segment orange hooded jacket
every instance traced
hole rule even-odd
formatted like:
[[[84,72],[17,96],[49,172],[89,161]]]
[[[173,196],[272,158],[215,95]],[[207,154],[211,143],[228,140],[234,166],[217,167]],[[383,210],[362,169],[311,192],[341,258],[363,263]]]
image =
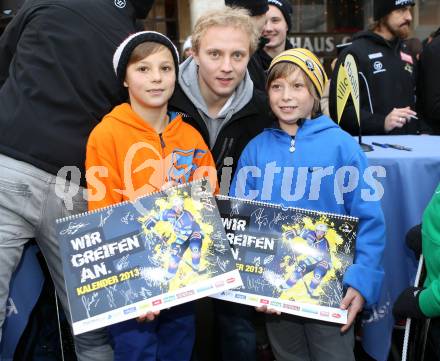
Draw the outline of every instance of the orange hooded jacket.
[[[86,166],[89,197],[89,210],[105,207],[126,200],[133,200],[140,196],[160,190],[168,182],[180,184],[208,175],[212,186],[216,186],[216,173],[215,164],[208,148],[198,131],[183,121],[181,115],[174,113],[170,114],[170,121],[162,134],[158,134],[150,125],[134,112],[129,104],[123,103],[112,110],[92,131],[87,143]]]

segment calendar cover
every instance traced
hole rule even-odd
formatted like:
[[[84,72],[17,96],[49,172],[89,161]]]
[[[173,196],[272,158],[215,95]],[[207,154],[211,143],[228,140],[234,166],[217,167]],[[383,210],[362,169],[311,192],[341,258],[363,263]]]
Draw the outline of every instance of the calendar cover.
[[[217,202],[230,246],[243,282],[242,287],[220,293],[213,297],[254,306],[265,306],[283,312],[310,318],[344,324],[347,320],[347,311],[339,308],[343,295],[342,279],[345,271],[352,263],[358,222],[357,218],[296,208],[282,208],[276,205],[222,196],[218,196]]]
[[[140,198],[133,202],[125,202],[99,210],[57,220],[57,228],[74,334],[78,334],[140,316],[150,311],[164,309],[242,285],[215,201],[207,180],[200,180]]]

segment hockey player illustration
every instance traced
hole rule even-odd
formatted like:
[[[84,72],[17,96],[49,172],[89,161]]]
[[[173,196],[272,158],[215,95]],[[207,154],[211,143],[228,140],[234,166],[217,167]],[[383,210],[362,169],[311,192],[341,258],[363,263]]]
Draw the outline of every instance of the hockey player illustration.
[[[194,271],[198,272],[200,266],[201,250],[203,235],[200,227],[190,212],[184,209],[184,202],[182,198],[176,196],[172,200],[172,208],[161,211],[157,216],[151,216],[146,219],[145,226],[147,229],[151,229],[160,221],[170,222],[176,237],[175,241],[170,246],[170,250],[169,265],[167,271],[166,279],[169,280],[173,278],[176,274],[181,260],[185,252],[190,247],[192,258],[191,264],[187,263]]]
[[[294,270],[290,277],[279,287],[282,289],[288,289],[292,287],[307,274],[313,271],[313,277],[308,287],[304,281],[308,293],[311,297],[315,297],[315,291],[320,284],[323,278],[331,268],[331,261],[329,243],[325,236],[328,230],[328,226],[323,223],[319,223],[315,226],[315,230],[303,229],[299,232],[293,229],[284,233],[284,237],[288,239],[292,239],[296,237],[300,237],[306,241],[307,246],[297,250],[295,246],[294,247],[296,265]]]

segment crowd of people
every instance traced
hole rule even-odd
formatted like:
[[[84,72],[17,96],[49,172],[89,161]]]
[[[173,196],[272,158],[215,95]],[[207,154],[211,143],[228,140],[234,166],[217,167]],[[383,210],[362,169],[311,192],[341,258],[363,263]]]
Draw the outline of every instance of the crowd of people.
[[[134,190],[149,185],[148,192],[160,190],[164,184],[176,184],[193,180],[199,167],[207,168],[220,193],[245,197],[268,186],[258,178],[241,171],[249,166],[264,167],[274,162],[283,169],[301,166],[355,167],[362,173],[369,163],[353,137],[359,130],[354,104],[349,101],[342,115],[340,126],[336,123],[336,80],[330,81],[319,58],[308,49],[294,48],[287,38],[292,25],[293,6],[286,0],[225,0],[225,7],[205,12],[199,17],[182,51],[182,62],[177,48],[165,35],[140,28],[136,20],[146,18],[154,0],[27,0],[0,38],[0,327],[4,322],[10,279],[20,260],[24,245],[34,238],[43,254],[65,313],[69,313],[55,228],[55,219],[133,199],[140,194],[116,192],[124,188],[124,160],[132,145],[145,141],[151,147],[139,153],[130,170]],[[296,200],[283,196],[286,186],[282,171],[272,176],[272,193],[267,202],[359,217],[359,223],[354,262],[344,275],[344,295],[340,307],[348,311],[348,323],[343,326],[278,313],[264,307],[258,309],[226,301],[212,300],[196,310],[196,305],[189,303],[74,337],[76,354],[79,361],[118,360],[199,360],[212,359],[249,361],[257,359],[257,337],[254,319],[263,317],[272,351],[277,361],[314,360],[354,360],[354,323],[359,312],[377,303],[383,277],[382,258],[385,242],[385,222],[379,201],[364,201],[359,193],[370,185],[362,183],[339,203],[333,198],[333,182],[322,181],[325,188],[318,198]],[[351,44],[345,46],[336,63],[335,72],[347,54],[355,55],[360,73],[360,124],[363,134],[440,134],[440,90],[439,86],[440,34],[434,32],[420,54],[413,53],[405,41],[409,37],[414,0],[383,0],[374,2],[374,22],[368,30],[354,35]],[[405,290],[396,302],[395,317],[440,317],[440,290],[438,261],[432,256],[428,263],[428,276],[425,288]],[[176,149],[192,152],[191,171],[186,177],[173,178],[171,174],[158,178],[140,164],[161,154],[164,159]],[[440,230],[437,191],[423,219],[422,236],[424,251],[437,256]],[[59,169],[71,166],[67,187],[74,186],[81,189],[73,199],[58,197]],[[210,335],[218,339],[213,356],[194,353],[194,345]],[[99,193],[87,172],[95,166],[105,166],[106,172],[94,174],[105,186],[104,197],[94,197]],[[205,316],[213,318],[212,331],[199,326]],[[329,96],[329,114],[323,114],[320,98]],[[433,337],[438,337],[440,326],[434,322]]]

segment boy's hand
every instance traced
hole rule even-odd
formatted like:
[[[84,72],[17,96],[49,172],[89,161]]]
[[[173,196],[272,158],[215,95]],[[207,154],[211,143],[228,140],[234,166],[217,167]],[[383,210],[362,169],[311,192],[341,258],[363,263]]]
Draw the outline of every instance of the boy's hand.
[[[265,304],[264,306],[256,307],[255,308],[257,312],[262,312],[268,314],[272,314],[281,315],[281,312],[277,310],[268,308],[267,307]]]
[[[160,313],[160,311],[151,311],[153,312],[149,312],[144,315],[138,317],[137,320],[139,322],[150,322],[156,319],[156,317],[158,317]]]
[[[347,324],[341,327],[341,332],[346,332],[352,325],[355,319],[357,314],[362,310],[365,301],[363,297],[360,292],[350,286],[347,290],[346,294],[341,303],[340,308],[344,310],[348,310]]]

